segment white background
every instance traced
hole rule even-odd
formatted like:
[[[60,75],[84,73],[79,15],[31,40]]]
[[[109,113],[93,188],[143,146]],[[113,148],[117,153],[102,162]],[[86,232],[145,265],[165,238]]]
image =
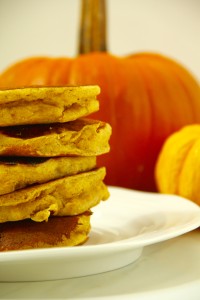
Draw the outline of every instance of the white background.
[[[111,53],[121,56],[132,53],[146,51],[161,53],[177,60],[193,73],[196,78],[200,79],[200,0],[107,0],[107,6],[108,22],[107,26],[108,42],[108,48]],[[32,56],[64,56],[73,57],[77,56],[80,11],[81,0],[0,0],[0,72],[10,65],[20,59]]]

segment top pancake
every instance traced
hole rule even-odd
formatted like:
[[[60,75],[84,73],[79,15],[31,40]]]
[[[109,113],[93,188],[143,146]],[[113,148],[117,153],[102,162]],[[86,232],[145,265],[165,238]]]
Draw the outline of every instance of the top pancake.
[[[96,97],[100,92],[100,87],[95,85],[93,86],[76,86],[54,87],[29,87],[13,89],[0,89],[0,127],[16,125],[35,124],[54,123],[56,122],[61,123],[75,120],[88,115],[98,110],[99,108],[99,103]]]

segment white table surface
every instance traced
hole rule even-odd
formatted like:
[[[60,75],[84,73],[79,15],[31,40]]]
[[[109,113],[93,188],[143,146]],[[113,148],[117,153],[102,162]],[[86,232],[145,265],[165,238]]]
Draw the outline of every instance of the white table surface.
[[[191,232],[174,239],[149,246],[144,248],[142,255],[137,262],[117,270],[101,274],[79,278],[53,281],[35,282],[0,283],[0,299],[90,299],[114,299],[155,300],[160,299],[165,300],[200,300],[200,229]]]

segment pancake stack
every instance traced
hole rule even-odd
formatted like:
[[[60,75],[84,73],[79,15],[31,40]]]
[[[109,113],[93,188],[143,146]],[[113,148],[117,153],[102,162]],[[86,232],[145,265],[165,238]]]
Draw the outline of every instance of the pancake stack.
[[[104,167],[97,167],[96,162],[97,156],[109,152],[109,140],[111,133],[111,128],[109,124],[88,118],[89,115],[99,109],[99,103],[97,97],[101,89],[97,86],[69,86],[67,87],[30,87],[15,89],[8,89],[0,90],[0,251],[16,250],[62,246],[75,246],[83,243],[87,240],[91,227],[90,222],[91,208],[97,205],[102,200],[108,199],[109,193],[107,188],[103,181],[107,172]]]

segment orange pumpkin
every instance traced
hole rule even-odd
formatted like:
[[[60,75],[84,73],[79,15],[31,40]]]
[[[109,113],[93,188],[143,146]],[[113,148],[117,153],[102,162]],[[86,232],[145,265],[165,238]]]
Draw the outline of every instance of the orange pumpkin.
[[[180,130],[174,133],[167,138],[162,148],[158,157],[155,169],[155,174],[158,190],[162,193],[172,194],[176,194],[189,199],[195,202],[200,205],[200,156],[200,124],[194,124],[185,126]]]
[[[200,87],[192,75],[179,64],[166,57],[152,53],[140,53],[126,57],[117,57],[105,51],[105,22],[103,27],[96,23],[103,21],[104,11],[104,1],[90,1],[83,1],[83,4],[91,4],[86,9],[83,5],[80,50],[81,54],[74,58],[64,58],[34,57],[19,62],[7,69],[0,77],[0,87],[7,86],[46,85],[85,84],[97,84],[101,87],[100,104],[100,111],[91,116],[111,123],[113,130],[111,141],[111,153],[99,158],[101,164],[106,165],[107,169],[107,184],[121,186],[140,190],[155,191],[154,168],[158,154],[165,139],[172,133],[185,125],[200,121]]]

